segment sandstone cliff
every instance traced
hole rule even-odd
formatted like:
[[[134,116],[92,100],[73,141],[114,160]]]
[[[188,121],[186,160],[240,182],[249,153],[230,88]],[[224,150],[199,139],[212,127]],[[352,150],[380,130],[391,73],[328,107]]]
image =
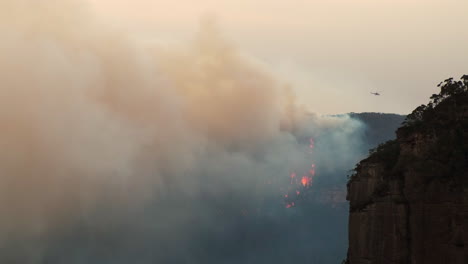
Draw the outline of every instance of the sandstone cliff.
[[[468,80],[465,75],[461,81],[446,80],[441,86],[441,93],[433,96],[430,105],[418,107],[407,119],[406,124],[397,131],[397,139],[381,145],[372,152],[369,157],[359,163],[349,181],[347,198],[350,202],[348,264],[392,264],[396,263],[427,264],[464,264],[468,263]]]

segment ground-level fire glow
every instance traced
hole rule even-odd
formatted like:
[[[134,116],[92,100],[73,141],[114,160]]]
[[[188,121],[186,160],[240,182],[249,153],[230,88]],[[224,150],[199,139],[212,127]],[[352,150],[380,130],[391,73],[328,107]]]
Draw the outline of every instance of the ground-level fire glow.
[[[301,184],[305,187],[313,185],[312,184],[312,178],[308,176],[303,176],[301,180]]]
[[[309,173],[311,176],[315,176],[315,164],[312,164],[311,167],[310,171],[309,169]]]
[[[315,147],[315,142],[313,138],[310,138],[309,143],[309,147],[311,150],[312,151]]]
[[[313,180],[316,174],[316,165],[312,162],[311,167],[307,172],[306,175],[301,176],[303,177],[298,178],[296,172],[293,172],[289,174],[290,180],[290,185],[287,189],[287,193],[284,196],[286,203],[285,208],[293,208],[296,204],[295,202],[290,200],[294,197],[297,197],[301,195],[300,189],[302,188],[302,190],[310,188],[313,184]],[[309,143],[309,153],[312,154],[315,147],[315,140],[312,138],[310,138]],[[292,194],[296,194],[295,196]]]

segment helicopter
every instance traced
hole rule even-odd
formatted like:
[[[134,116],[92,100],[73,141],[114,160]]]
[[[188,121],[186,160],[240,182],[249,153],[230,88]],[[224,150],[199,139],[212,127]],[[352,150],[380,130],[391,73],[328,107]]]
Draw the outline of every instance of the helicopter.
[[[380,96],[381,95],[380,92],[369,92],[372,94],[376,96]]]

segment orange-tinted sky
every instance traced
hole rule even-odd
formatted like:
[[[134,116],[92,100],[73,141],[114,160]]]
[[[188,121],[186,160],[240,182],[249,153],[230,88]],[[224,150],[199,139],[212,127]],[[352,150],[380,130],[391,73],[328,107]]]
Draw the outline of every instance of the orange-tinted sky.
[[[430,95],[436,91],[436,84],[447,77],[459,77],[468,71],[468,36],[466,32],[468,28],[468,1],[460,0],[269,0],[176,0],[169,1],[154,0],[91,0],[98,15],[110,19],[119,21],[133,32],[144,34],[159,39],[176,40],[189,38],[197,29],[200,18],[207,15],[215,15],[225,35],[234,41],[241,50],[265,62],[272,71],[277,72],[281,79],[292,84],[301,101],[315,111],[322,113],[334,113],[370,111],[408,113],[418,105],[427,102]],[[370,91],[382,91],[382,97],[371,96]]]

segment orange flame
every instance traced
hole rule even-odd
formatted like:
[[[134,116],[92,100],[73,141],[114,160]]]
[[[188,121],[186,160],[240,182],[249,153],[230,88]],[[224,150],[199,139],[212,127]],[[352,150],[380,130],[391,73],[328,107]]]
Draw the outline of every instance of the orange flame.
[[[301,182],[304,187],[311,186],[312,184],[312,178],[307,176],[303,176],[301,180]]]
[[[301,185],[306,188],[308,188],[312,186],[313,180],[316,174],[316,165],[312,163],[310,169],[307,171],[306,169],[305,175],[301,177],[297,177],[297,173],[293,172],[289,174],[290,180],[291,187],[290,185],[286,194],[283,192],[284,188],[280,188],[280,192],[282,190],[284,198],[289,199],[293,199],[294,189],[296,194],[295,198],[301,194],[301,191],[297,190],[296,188]],[[315,142],[313,138],[309,138],[309,152],[312,154],[314,150],[315,146]],[[286,208],[290,208],[295,206],[294,202],[288,201],[290,202],[286,202],[285,206]]]

